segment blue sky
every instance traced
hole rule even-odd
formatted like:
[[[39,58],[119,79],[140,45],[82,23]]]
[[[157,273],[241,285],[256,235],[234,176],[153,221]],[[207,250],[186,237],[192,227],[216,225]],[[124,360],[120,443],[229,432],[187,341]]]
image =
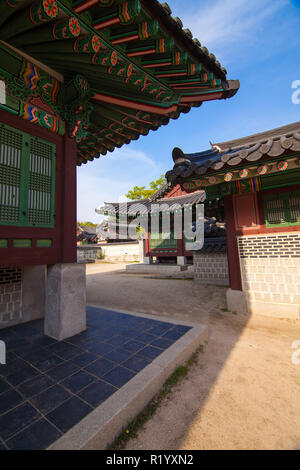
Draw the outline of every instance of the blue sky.
[[[136,141],[83,166],[78,169],[78,220],[87,220],[100,221],[94,210],[106,201],[119,201],[125,193],[135,185],[146,185],[163,174],[173,166],[171,154],[173,147],[178,146],[188,153],[209,149],[209,141],[220,142],[262,131],[300,120],[300,105],[292,104],[292,83],[300,78],[300,0],[186,0],[183,7],[183,0],[168,0],[173,15],[181,18],[185,28],[189,28],[195,37],[214,54],[228,72],[227,79],[239,79],[241,86],[236,96],[230,99],[205,103],[199,108],[192,109],[189,114],[183,114],[180,118]]]

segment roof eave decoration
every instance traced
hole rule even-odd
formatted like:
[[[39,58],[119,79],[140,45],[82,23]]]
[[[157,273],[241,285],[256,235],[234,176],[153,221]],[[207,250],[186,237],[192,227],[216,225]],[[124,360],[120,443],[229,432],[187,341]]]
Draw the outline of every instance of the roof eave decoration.
[[[216,184],[222,182],[229,182],[235,179],[244,179],[256,176],[261,176],[270,171],[275,172],[299,168],[300,164],[299,153],[300,155],[300,121],[290,125],[232,141],[214,144],[210,150],[193,154],[186,154],[179,148],[174,148],[172,155],[174,162],[174,168],[166,173],[167,181],[171,184],[189,179],[193,179],[197,182],[196,187],[201,187],[211,184]]]
[[[103,215],[120,215],[132,217],[136,217],[138,215],[150,215],[156,213],[161,213],[168,212],[172,213],[185,208],[189,208],[194,205],[204,203],[206,199],[206,194],[204,190],[200,190],[193,193],[175,197],[163,198],[162,195],[158,198],[154,200],[150,198],[141,200],[129,201],[126,203],[112,203],[106,202],[105,205],[96,210],[96,213]]]
[[[3,0],[0,5],[0,40],[26,54],[62,75],[67,85],[80,81],[89,92],[79,92],[74,103],[65,99],[66,85],[62,86],[60,106],[67,108],[59,113],[59,117],[70,122],[70,134],[77,140],[78,156],[77,160],[79,165],[106,153],[156,129],[206,101],[231,98],[239,88],[239,82],[226,79],[226,71],[211,53],[194,38],[188,29],[184,29],[180,19],[171,17],[171,10],[166,3],[162,4],[155,0]]]

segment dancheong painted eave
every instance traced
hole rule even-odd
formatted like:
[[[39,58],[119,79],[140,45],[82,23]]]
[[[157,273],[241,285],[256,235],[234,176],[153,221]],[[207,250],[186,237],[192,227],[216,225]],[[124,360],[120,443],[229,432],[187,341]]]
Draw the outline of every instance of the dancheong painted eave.
[[[155,0],[3,0],[0,5],[0,39],[7,47],[11,46],[32,59],[31,63],[20,66],[11,71],[16,77],[26,76],[31,86],[35,87],[34,66],[41,63],[63,76],[64,83],[59,85],[54,108],[57,117],[72,123],[70,132],[77,142],[77,164],[81,164],[105,154],[160,127],[206,101],[230,98],[239,90],[239,81],[226,79],[226,71],[211,53],[194,38],[189,29],[184,29],[181,20],[172,16],[170,7]]]
[[[300,155],[300,122],[296,122],[284,126],[226,142],[211,144],[211,148],[205,151],[189,154],[185,154],[180,148],[174,147],[172,154],[175,166],[165,174],[169,185],[181,184],[184,189],[191,190],[210,187],[224,183],[232,183],[238,181],[249,181],[254,179],[258,182],[260,177],[268,177],[280,173],[292,178],[293,183],[299,181]]]

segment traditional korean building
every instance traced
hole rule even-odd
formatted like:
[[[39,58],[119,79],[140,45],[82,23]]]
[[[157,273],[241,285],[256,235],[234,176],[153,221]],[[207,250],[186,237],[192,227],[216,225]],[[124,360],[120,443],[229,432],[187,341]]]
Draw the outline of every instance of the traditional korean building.
[[[45,316],[45,334],[61,340],[85,329],[85,266],[76,263],[76,165],[81,165],[155,130],[206,101],[229,98],[237,92],[240,83],[226,79],[226,71],[209,51],[183,27],[179,18],[173,18],[167,4],[151,0],[2,0],[0,4],[0,267],[0,328]]]
[[[224,205],[227,239],[227,264],[229,275],[230,287],[227,292],[228,307],[231,311],[268,314],[283,317],[300,318],[300,153],[300,121],[286,126],[235,140],[214,144],[210,150],[192,154],[186,154],[179,148],[173,149],[174,168],[165,175],[170,184],[177,185],[192,195],[200,190],[205,190],[208,200],[222,200]],[[201,252],[195,252],[194,256],[195,276],[197,281],[202,281],[205,268]]]
[[[109,216],[107,225],[112,229],[113,236],[118,235],[118,231],[122,225],[122,219],[125,232],[130,240],[131,234],[127,228],[132,224],[141,224],[143,229],[144,247],[143,263],[147,264],[158,263],[169,263],[181,265],[193,264],[193,253],[187,245],[190,240],[184,236],[184,212],[186,207],[192,211],[192,224],[196,223],[196,204],[204,204],[204,243],[200,254],[207,258],[206,269],[203,273],[203,281],[222,284],[228,284],[228,269],[226,269],[226,233],[224,219],[224,209],[222,199],[206,200],[205,191],[200,190],[189,193],[178,184],[167,183],[151,197],[147,199],[127,202],[126,206],[118,203],[107,203],[96,212]],[[179,238],[175,236],[174,223],[174,213],[181,211],[181,225],[182,231]],[[157,209],[160,213],[158,232],[152,229],[151,214],[155,213]],[[170,219],[170,225],[167,230],[163,229],[163,218],[168,212]],[[214,265],[221,260],[224,267],[224,273],[219,269],[219,265]],[[108,221],[111,216],[112,220]],[[126,225],[126,217],[128,224]]]
[[[77,227],[77,245],[97,244],[98,240],[98,236],[97,234],[96,227],[83,226],[79,225]]]

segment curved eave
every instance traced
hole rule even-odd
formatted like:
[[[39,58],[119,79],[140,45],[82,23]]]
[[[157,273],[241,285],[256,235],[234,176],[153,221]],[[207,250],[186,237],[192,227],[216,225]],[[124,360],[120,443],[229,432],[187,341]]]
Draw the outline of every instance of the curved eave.
[[[173,150],[174,168],[166,173],[167,181],[174,183],[180,180],[183,181],[188,178],[200,178],[204,176],[223,174],[239,168],[251,168],[255,162],[261,162],[271,164],[282,158],[298,160],[298,166],[300,161],[299,157],[300,149],[300,122],[247,137],[213,145],[212,149],[194,154],[184,154],[181,149],[177,148]]]
[[[167,11],[158,0],[141,0],[144,7],[147,10],[157,18],[165,29],[173,36],[177,38],[178,43],[182,46],[183,49],[188,50],[190,54],[201,62],[206,67],[216,74],[217,77],[223,80],[226,80],[226,70],[220,66],[217,65],[215,56],[209,52],[206,48],[201,48],[183,29]]]
[[[13,2],[5,0],[0,4],[0,39],[31,57],[37,66],[38,61],[61,75],[67,83],[78,74],[86,79],[91,89],[89,123],[78,140],[78,166],[124,145],[167,123],[169,119],[177,119],[181,113],[187,113],[193,106],[198,107],[205,101],[230,98],[239,89],[239,81],[226,81],[226,71],[211,53],[194,38],[189,30],[183,29],[180,18],[172,18],[169,6],[154,0],[131,0],[132,9],[127,6],[125,0],[48,0],[56,9],[56,16],[46,15],[44,11],[36,10],[45,4],[40,0],[28,0]],[[134,57],[132,49],[150,47],[145,57],[143,52]],[[168,45],[157,48],[159,41],[169,41]],[[148,120],[141,119],[140,113],[148,113]],[[68,30],[70,21],[74,22],[73,29]],[[102,111],[100,104],[109,107]],[[150,30],[155,22],[156,31]],[[94,41],[100,46],[96,50]],[[33,9],[37,16],[32,15]],[[156,47],[153,53],[153,43]]]

